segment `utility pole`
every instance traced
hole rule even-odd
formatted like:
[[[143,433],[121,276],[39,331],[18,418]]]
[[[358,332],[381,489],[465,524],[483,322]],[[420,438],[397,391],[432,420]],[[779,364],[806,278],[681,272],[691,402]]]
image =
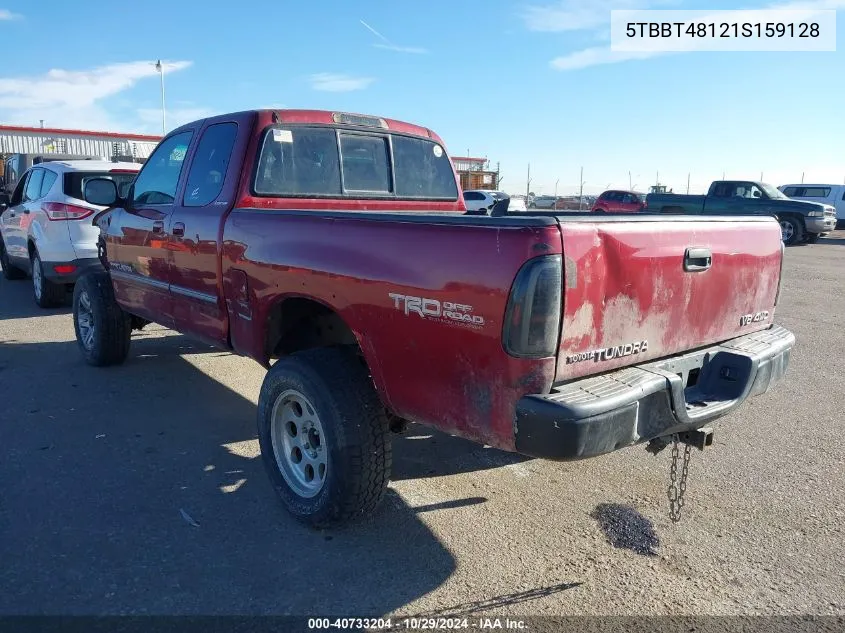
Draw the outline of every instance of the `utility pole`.
[[[529,199],[530,187],[531,183],[530,172],[530,163],[528,163],[527,181],[526,184],[526,203],[528,203]]]
[[[690,178],[691,174],[689,172],[688,175],[687,188],[686,192],[688,196],[689,193],[690,187]]]
[[[555,201],[557,201],[557,197],[559,180],[560,179],[556,180],[555,185],[554,193]]]
[[[160,76],[161,97],[162,107],[162,136],[166,135],[166,113],[165,100],[164,77],[164,69],[160,58],[155,65],[156,70],[159,72]]]
[[[580,170],[580,181],[579,204],[579,211],[583,211],[583,187],[584,183],[583,176],[583,165]]]
[[[804,176],[805,176],[804,172],[802,172],[801,183],[802,185],[804,182]]]
[[[763,181],[763,173],[765,173],[761,171],[760,180],[761,184]]]
[[[629,169],[628,173],[629,177],[629,190],[633,190],[632,179],[631,172]]]

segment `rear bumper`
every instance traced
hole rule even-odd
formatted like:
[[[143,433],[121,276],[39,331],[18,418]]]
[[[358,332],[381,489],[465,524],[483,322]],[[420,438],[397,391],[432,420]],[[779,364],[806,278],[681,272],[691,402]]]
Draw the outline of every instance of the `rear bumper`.
[[[526,455],[560,461],[581,459],[596,456],[652,439],[696,429],[733,411],[747,398],[764,393],[785,375],[795,341],[794,334],[779,326],[773,326],[768,329],[687,354],[583,379],[554,388],[550,394],[524,396],[518,401],[514,428],[516,451]]]
[[[55,283],[74,283],[85,273],[94,270],[102,270],[103,268],[98,258],[84,258],[58,262],[56,261],[42,262],[43,266],[44,276],[51,281]]]
[[[836,229],[837,221],[835,217],[815,218],[809,218],[805,218],[805,225],[807,232],[814,233],[827,233]]]

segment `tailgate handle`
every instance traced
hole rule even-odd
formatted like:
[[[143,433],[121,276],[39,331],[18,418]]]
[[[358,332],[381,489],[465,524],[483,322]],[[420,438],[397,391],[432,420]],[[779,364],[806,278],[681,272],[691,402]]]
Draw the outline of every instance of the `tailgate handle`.
[[[709,248],[687,248],[684,257],[684,270],[688,272],[697,272],[709,270],[712,264],[712,254]]]

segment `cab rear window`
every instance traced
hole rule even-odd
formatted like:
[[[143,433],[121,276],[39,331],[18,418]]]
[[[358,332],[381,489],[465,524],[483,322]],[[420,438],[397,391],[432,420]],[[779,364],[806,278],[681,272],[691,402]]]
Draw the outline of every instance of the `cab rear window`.
[[[401,198],[457,201],[458,193],[451,163],[442,146],[430,140],[389,133],[370,133],[342,130],[329,127],[292,126],[287,127],[275,126],[268,129],[263,140],[253,187],[255,194],[261,196],[302,197]]]

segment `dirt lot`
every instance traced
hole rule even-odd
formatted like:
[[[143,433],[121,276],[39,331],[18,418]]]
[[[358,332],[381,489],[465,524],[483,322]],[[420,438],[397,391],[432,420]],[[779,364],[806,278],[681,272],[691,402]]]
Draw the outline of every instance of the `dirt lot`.
[[[666,493],[670,451],[653,458],[641,446],[585,462],[565,464],[523,459],[417,427],[396,441],[393,481],[387,501],[375,517],[342,530],[316,533],[292,521],[276,501],[258,457],[254,408],[264,371],[255,362],[215,351],[159,327],[135,336],[130,360],[120,368],[96,369],[84,365],[76,347],[69,308],[42,312],[31,300],[29,282],[0,282],[0,589],[0,614],[413,614],[768,614],[845,614],[845,444],[842,440],[845,384],[845,231],[815,244],[787,249],[783,295],[775,319],[796,333],[798,340],[786,382],[717,425],[714,447],[693,455],[684,518],[677,526],[669,522]]]

